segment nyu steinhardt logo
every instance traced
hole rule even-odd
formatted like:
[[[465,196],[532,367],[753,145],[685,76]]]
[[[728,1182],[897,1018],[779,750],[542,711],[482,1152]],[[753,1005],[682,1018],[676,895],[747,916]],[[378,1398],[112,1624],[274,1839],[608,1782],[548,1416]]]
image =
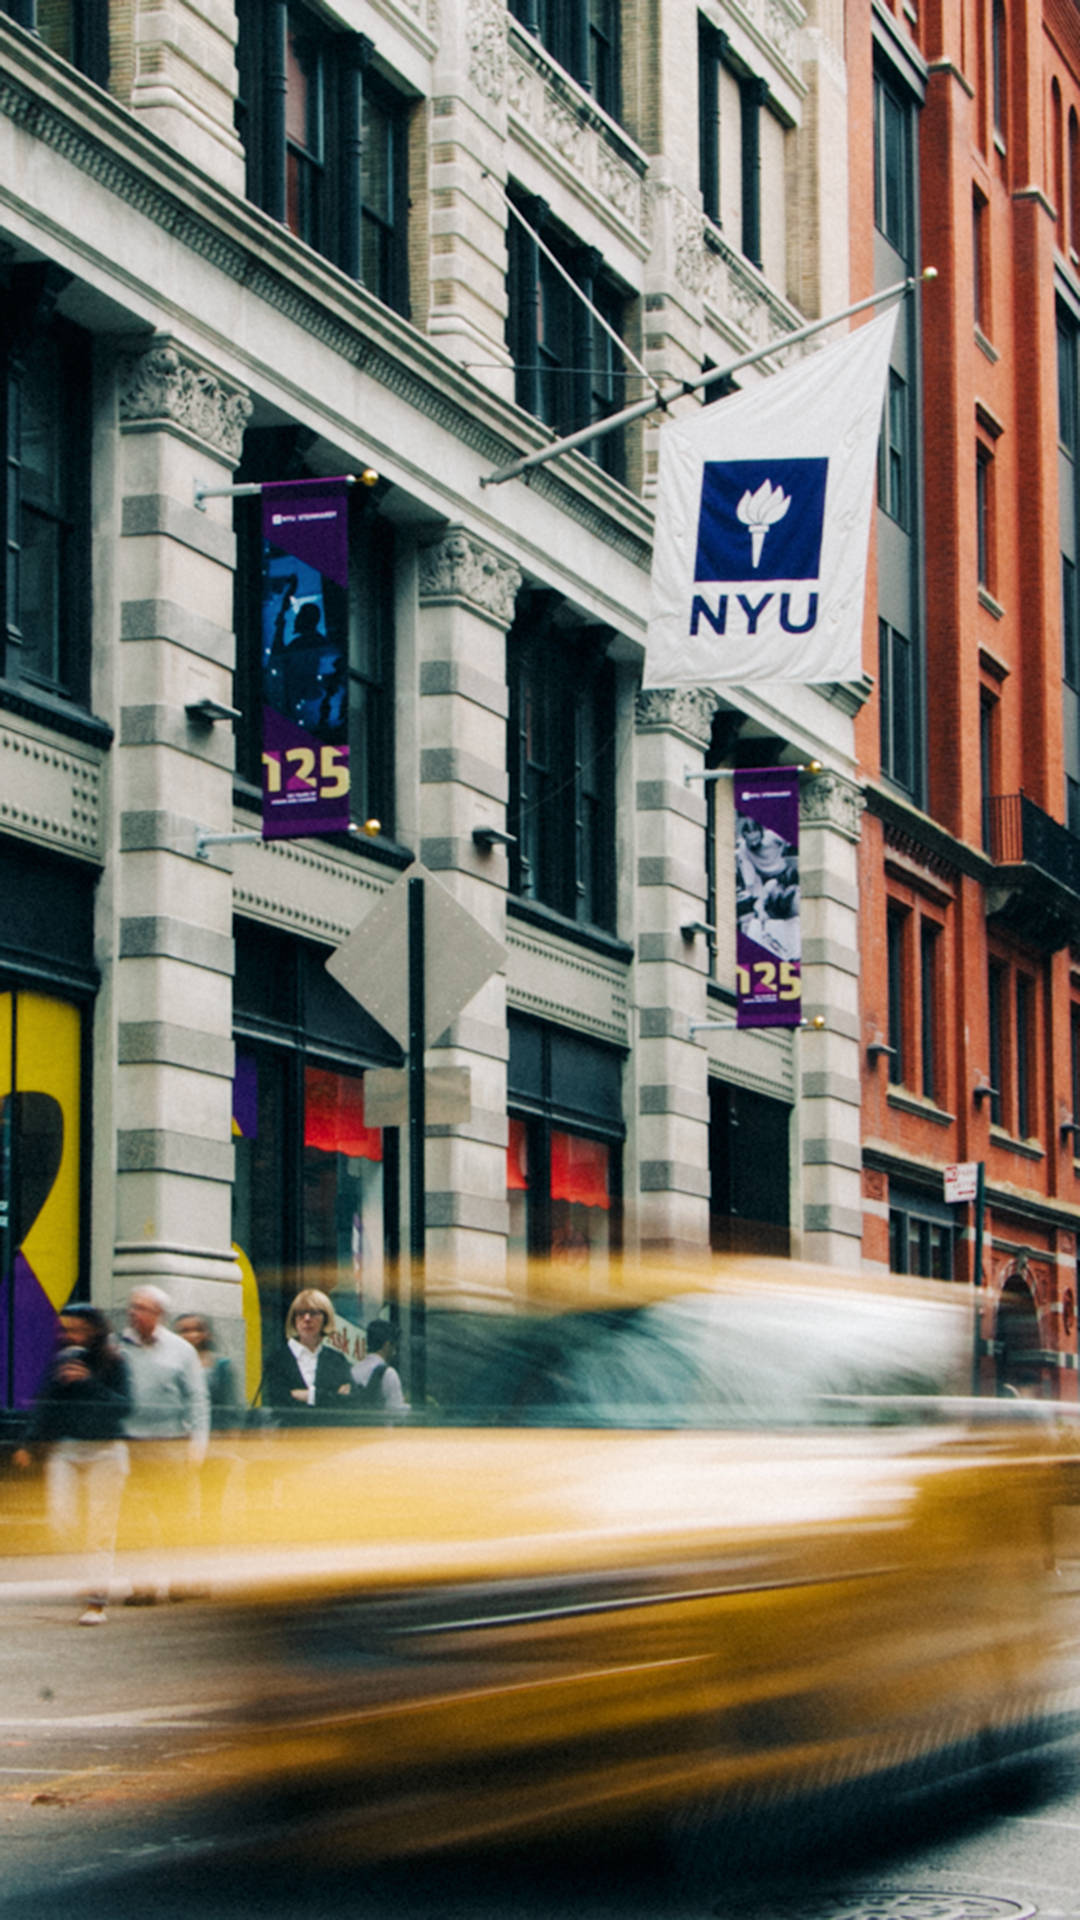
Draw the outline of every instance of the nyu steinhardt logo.
[[[817,622],[818,594],[811,585],[819,580],[828,462],[827,458],[786,458],[771,460],[708,461],[704,467],[693,580],[730,588],[713,595],[693,593],[689,632],[696,636],[702,617],[718,635],[727,632],[730,611],[733,626],[751,636],[768,608],[786,633],[807,633]],[[764,585],[768,582],[784,582],[783,591]],[[791,590],[794,582],[808,583],[802,590]]]

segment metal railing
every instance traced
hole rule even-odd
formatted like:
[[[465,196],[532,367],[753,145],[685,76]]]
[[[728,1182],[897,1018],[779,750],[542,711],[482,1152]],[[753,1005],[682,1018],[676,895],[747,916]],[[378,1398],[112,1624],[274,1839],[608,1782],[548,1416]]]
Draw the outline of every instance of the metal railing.
[[[1056,821],[1022,792],[993,796],[988,801],[988,850],[993,861],[1002,865],[1031,864],[1080,896],[1080,838]]]

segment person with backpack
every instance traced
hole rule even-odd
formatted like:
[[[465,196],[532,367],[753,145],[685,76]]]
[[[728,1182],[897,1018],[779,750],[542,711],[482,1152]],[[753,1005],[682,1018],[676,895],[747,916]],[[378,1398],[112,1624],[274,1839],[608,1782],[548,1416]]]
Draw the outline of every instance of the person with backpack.
[[[378,1319],[369,1324],[366,1331],[366,1355],[351,1368],[355,1389],[352,1406],[382,1413],[392,1418],[407,1415],[409,1408],[404,1396],[400,1375],[393,1364],[397,1351],[397,1340],[395,1330],[389,1321]]]

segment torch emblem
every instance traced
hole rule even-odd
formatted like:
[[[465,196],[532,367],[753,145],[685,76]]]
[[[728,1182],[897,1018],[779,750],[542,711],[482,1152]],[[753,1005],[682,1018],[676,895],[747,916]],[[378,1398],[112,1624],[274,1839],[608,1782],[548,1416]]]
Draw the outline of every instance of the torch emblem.
[[[736,507],[737,518],[749,529],[751,543],[751,561],[754,571],[759,568],[766,533],[786,515],[791,504],[791,496],[784,493],[783,489],[766,479],[755,491],[748,490],[743,493]]]

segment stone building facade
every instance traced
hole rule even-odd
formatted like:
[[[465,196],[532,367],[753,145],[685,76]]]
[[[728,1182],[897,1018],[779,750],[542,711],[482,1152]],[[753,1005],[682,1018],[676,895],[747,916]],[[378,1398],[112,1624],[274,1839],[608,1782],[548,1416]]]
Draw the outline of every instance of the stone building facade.
[[[428,1115],[425,1216],[429,1293],[454,1285],[490,1305],[522,1291],[529,1252],[602,1270],[617,1247],[691,1250],[756,1241],[850,1265],[861,1256],[856,718],[865,686],[640,694],[660,414],[498,485],[499,469],[625,403],[776,343],[748,382],[781,364],[785,335],[848,299],[846,80],[840,7],[792,0],[566,0],[14,0],[0,8],[0,274],[4,284],[6,621],[0,689],[0,1048],[4,1406],[26,1398],[54,1310],[75,1293],[113,1307],[139,1282],[211,1313],[255,1390],[262,1352],[298,1284],[323,1284],[341,1307],[347,1342],[379,1308],[410,1314],[408,1133],[363,1096],[371,1073],[401,1066],[397,1043],[327,976],[324,961],[418,860],[505,950],[505,960],[428,1050],[428,1065],[468,1069],[468,1117]],[[260,840],[258,483],[368,471],[378,483],[352,491],[348,669],[355,833]],[[730,784],[702,772],[814,760],[825,770],[803,778],[804,1007],[822,1030],[734,1032]]]

